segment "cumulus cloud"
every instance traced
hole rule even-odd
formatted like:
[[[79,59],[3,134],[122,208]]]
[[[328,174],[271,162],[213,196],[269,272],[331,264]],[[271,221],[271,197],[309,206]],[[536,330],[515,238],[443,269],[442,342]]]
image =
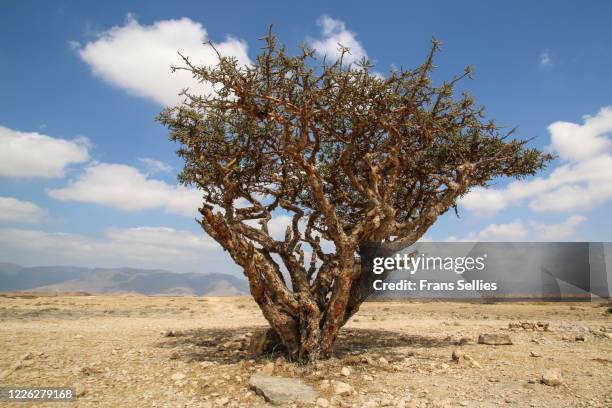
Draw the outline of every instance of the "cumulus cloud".
[[[151,158],[138,158],[139,162],[143,165],[149,174],[153,174],[157,173],[162,172],[168,173],[172,171],[172,167],[164,162]]]
[[[540,240],[545,241],[557,241],[572,237],[579,225],[586,221],[586,217],[579,215],[575,215],[562,222],[557,224],[546,224],[535,222],[531,225],[535,232],[536,237]]]
[[[202,194],[196,189],[189,189],[179,185],[171,185],[161,180],[150,178],[136,168],[126,165],[102,163],[94,163],[86,168],[83,174],[64,188],[46,190],[49,196],[62,201],[74,201],[98,204],[115,208],[126,211],[135,211],[156,208],[161,208],[168,212],[188,217],[195,217],[198,209],[202,202]]]
[[[552,58],[549,51],[545,50],[540,53],[539,58],[539,63],[540,67],[545,68],[552,67],[553,63]]]
[[[587,160],[607,152],[610,150],[611,144],[609,137],[612,127],[612,106],[601,108],[597,115],[593,116],[588,115],[584,117],[584,123],[581,125],[570,122],[558,121],[551,124],[547,129],[551,135],[552,148],[557,152],[561,158],[568,161],[577,162]]]
[[[453,236],[449,237],[447,241],[455,242],[460,241],[475,242],[479,241],[486,242],[503,242],[536,241],[558,241],[568,239],[572,239],[579,225],[586,221],[586,217],[579,215],[574,215],[561,222],[548,224],[535,221],[524,222],[519,219],[503,224],[490,224],[479,231],[469,233],[466,237],[460,238]]]
[[[182,71],[171,73],[170,69],[171,65],[183,65],[177,51],[190,58],[192,62],[199,65],[212,66],[218,62],[218,57],[212,48],[202,44],[209,40],[207,30],[199,23],[187,18],[157,21],[151,25],[142,25],[129,15],[124,25],[113,27],[99,34],[97,39],[82,46],[73,42],[72,47],[76,49],[80,58],[90,66],[94,75],[109,83],[136,95],[149,99],[164,105],[174,105],[181,101],[179,94],[183,88],[189,88],[194,92],[209,93],[213,92],[212,84],[198,84],[189,73]],[[235,56],[242,65],[250,64],[246,42],[229,36],[224,41],[213,44],[223,56]]]
[[[317,24],[321,29],[321,38],[317,39],[309,39],[308,41],[312,47],[316,50],[319,55],[334,59],[340,56],[340,45],[349,49],[350,53],[344,55],[344,62],[348,64],[358,61],[365,57],[367,58],[367,54],[363,46],[356,38],[356,34],[348,30],[344,22],[325,15],[317,19]]]
[[[89,158],[87,139],[83,138],[72,140],[61,139],[34,132],[23,132],[0,126],[0,177],[21,178],[60,178],[64,176],[67,168],[70,164],[86,162]]]
[[[206,235],[165,227],[136,227],[132,228],[112,228],[107,230],[102,238],[94,238],[78,234],[59,233],[21,229],[0,229],[0,258],[29,266],[34,258],[37,264],[59,264],[116,267],[127,266],[149,268],[163,268],[180,272],[195,271],[208,272],[233,271],[233,267],[223,254],[219,245]],[[215,264],[215,270],[210,269],[211,264]]]
[[[25,223],[31,223],[31,224],[43,222],[48,217],[48,211],[29,201],[23,201],[10,197],[0,197],[0,222]]]
[[[513,241],[519,241],[525,238],[528,233],[527,229],[520,220],[518,220],[511,223],[503,224],[491,224],[486,227],[477,234],[479,240],[486,241],[490,240]]]
[[[500,189],[490,189],[476,188],[464,197],[460,203],[467,210],[477,212],[482,215],[493,215],[497,212],[512,205],[527,203],[528,207],[537,212],[566,212],[587,210],[602,204],[612,198],[612,157],[610,135],[612,131],[612,107],[604,107],[594,116],[585,116],[583,125],[567,122],[555,122],[548,127],[551,137],[551,150],[558,153],[561,163],[547,177],[537,177],[527,181],[515,181]]]

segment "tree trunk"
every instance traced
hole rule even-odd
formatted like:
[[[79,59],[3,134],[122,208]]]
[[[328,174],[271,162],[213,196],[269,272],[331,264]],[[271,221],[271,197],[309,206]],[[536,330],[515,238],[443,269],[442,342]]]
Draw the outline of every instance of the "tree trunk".
[[[320,304],[314,301],[311,294],[296,293],[300,306],[298,313],[289,314],[291,318],[286,318],[288,314],[281,305],[274,305],[278,312],[275,316],[283,316],[283,320],[275,317],[269,313],[264,313],[271,327],[266,331],[258,334],[251,339],[250,351],[255,354],[284,353],[290,360],[306,362],[330,357],[334,343],[341,328],[358,309],[360,304],[371,294],[372,281],[371,261],[357,267],[358,273],[351,271],[340,271],[327,294],[328,300]]]
[[[373,292],[373,280],[384,279],[390,271],[386,271],[378,275],[372,273],[374,257],[391,256],[393,252],[376,243],[368,245],[362,245],[359,249],[360,262],[356,264],[354,270],[340,270],[335,276],[333,284],[328,290],[321,294],[303,293],[299,292],[294,295],[300,305],[296,310],[289,312],[282,305],[270,301],[266,293],[252,293],[272,327],[252,338],[250,349],[253,354],[284,353],[289,360],[305,362],[330,357],[334,343],[341,328],[358,310],[360,306]],[[325,301],[314,302],[314,296],[321,296]],[[274,313],[268,311],[273,303]]]

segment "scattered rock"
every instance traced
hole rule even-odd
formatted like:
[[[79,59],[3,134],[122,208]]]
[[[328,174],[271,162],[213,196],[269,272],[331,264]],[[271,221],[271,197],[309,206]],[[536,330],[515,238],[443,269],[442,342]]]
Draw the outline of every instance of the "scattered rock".
[[[352,386],[346,383],[339,381],[334,381],[333,384],[333,390],[334,394],[342,396],[347,396],[352,394],[354,390]]]
[[[538,321],[538,322],[519,321],[517,322],[512,322],[507,325],[510,330],[515,330],[520,329],[532,331],[550,331],[550,324],[547,322]]]
[[[179,372],[172,374],[171,379],[174,381],[179,381],[185,379],[186,375],[183,373]]]
[[[317,392],[310,386],[305,384],[300,380],[289,378],[271,376],[259,373],[252,375],[249,381],[249,386],[259,395],[263,396],[265,400],[274,405],[278,405],[287,404],[291,402],[306,403],[311,403],[315,401],[318,396]]]
[[[530,354],[531,357],[541,357],[541,354],[535,351],[531,351]]]
[[[384,357],[380,357],[378,360],[379,363],[382,364],[386,364],[384,365],[388,364],[388,362]]]
[[[587,337],[586,336],[581,334],[582,335],[579,335],[575,336],[575,340],[578,342],[585,342],[587,341]]]
[[[474,359],[470,356],[466,354],[462,357],[467,361],[474,367],[478,368],[482,368],[482,366]]]
[[[561,373],[559,369],[555,368],[551,369],[549,369],[544,372],[541,379],[541,382],[546,385],[551,386],[558,386],[562,384],[563,382],[563,378]]]
[[[83,367],[80,369],[80,373],[86,376],[94,375],[95,374],[99,374],[103,372],[99,369],[91,367]]]
[[[477,368],[481,368],[481,366],[477,361],[467,354],[459,350],[454,350],[452,353],[451,357],[452,361],[457,362],[455,363],[459,364],[463,361],[467,362],[468,363],[472,366]],[[448,368],[448,366],[445,367]]]
[[[319,407],[326,408],[330,405],[328,400],[324,398],[318,398],[316,401],[316,405]]]
[[[74,390],[76,398],[77,397],[81,397],[85,395],[86,394],[86,390],[84,386],[83,385],[79,383],[74,386]]]
[[[215,405],[220,406],[224,406],[229,403],[229,398],[227,397],[221,397],[215,400]]]
[[[474,343],[473,339],[469,337],[462,337],[460,338],[454,342],[453,343],[453,344],[461,346]]]
[[[265,364],[261,370],[262,373],[267,374],[271,374],[274,372],[274,368],[275,366],[273,362],[269,362]]]
[[[32,361],[25,361],[32,358],[32,353],[27,353],[23,355],[7,369],[0,373],[0,380],[4,380],[10,376],[14,372],[24,367],[32,364]]]
[[[340,372],[342,376],[347,377],[349,377],[351,373],[350,369],[347,367],[343,367]]]
[[[512,345],[513,343],[509,335],[502,333],[486,333],[480,335],[478,339],[478,344],[493,345]]]

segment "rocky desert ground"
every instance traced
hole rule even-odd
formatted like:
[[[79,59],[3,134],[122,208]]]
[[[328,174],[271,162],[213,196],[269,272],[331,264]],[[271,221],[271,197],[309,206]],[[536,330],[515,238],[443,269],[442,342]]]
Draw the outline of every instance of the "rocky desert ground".
[[[332,359],[305,366],[285,361],[281,356],[253,356],[248,350],[249,339],[266,326],[257,306],[247,297],[206,298],[192,297],[3,295],[0,299],[0,386],[38,387],[73,386],[79,395],[75,403],[17,403],[13,406],[90,407],[263,407],[274,403],[286,406],[359,407],[612,407],[612,310],[607,303],[514,303],[368,302],[344,329]],[[298,402],[289,402],[295,392]]]

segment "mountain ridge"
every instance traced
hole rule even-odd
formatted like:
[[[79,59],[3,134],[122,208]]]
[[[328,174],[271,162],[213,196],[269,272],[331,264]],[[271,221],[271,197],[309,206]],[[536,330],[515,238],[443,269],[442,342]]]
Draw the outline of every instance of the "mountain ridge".
[[[58,266],[45,266],[23,267],[14,263],[0,262],[0,292],[24,291],[45,292],[83,292],[99,294],[112,293],[135,293],[147,295],[161,295],[165,294],[180,295],[213,296],[228,296],[249,294],[248,284],[246,280],[232,275],[216,273],[178,273],[160,269],[143,269],[127,267],[109,268],[98,267]]]

